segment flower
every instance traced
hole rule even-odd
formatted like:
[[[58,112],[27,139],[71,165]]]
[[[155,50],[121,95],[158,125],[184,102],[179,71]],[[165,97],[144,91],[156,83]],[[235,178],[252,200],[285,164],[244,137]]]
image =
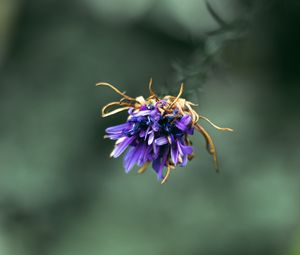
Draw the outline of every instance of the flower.
[[[178,166],[185,167],[188,161],[193,158],[193,148],[190,139],[195,129],[202,134],[206,141],[208,152],[213,155],[215,166],[218,170],[218,165],[215,147],[211,137],[208,133],[198,122],[201,119],[206,120],[217,129],[223,131],[233,131],[229,128],[220,128],[214,124],[205,117],[197,114],[192,107],[196,105],[182,98],[183,88],[182,83],[179,93],[176,97],[167,95],[160,99],[152,89],[152,78],[149,83],[150,96],[146,99],[141,96],[134,98],[128,96],[120,91],[111,84],[102,82],[95,85],[100,86],[107,86],[111,88],[122,97],[120,101],[110,103],[103,107],[101,116],[106,117],[122,111],[127,110],[129,116],[125,123],[107,128],[105,137],[116,141],[114,149],[111,153],[111,157],[118,158],[123,152],[127,151],[124,157],[123,164],[126,174],[136,165],[140,166],[139,173],[143,173],[147,168],[150,163],[152,163],[152,167],[161,183],[165,183],[169,176],[171,170]],[[107,113],[107,109],[113,106],[121,107]],[[164,174],[164,167],[167,167],[166,173]]]

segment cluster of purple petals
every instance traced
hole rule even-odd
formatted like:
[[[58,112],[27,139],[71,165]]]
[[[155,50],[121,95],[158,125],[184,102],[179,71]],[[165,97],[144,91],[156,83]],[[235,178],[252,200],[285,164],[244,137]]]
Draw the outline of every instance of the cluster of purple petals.
[[[172,115],[162,115],[158,108],[158,105],[165,104],[166,102],[162,100],[153,105],[143,105],[138,112],[134,111],[134,108],[130,108],[128,112],[130,116],[124,124],[117,125],[106,129],[107,136],[112,140],[117,140],[115,147],[111,154],[113,157],[117,158],[128,148],[123,162],[125,171],[127,173],[132,169],[135,164],[141,167],[148,161],[152,161],[152,166],[156,173],[159,179],[163,179],[163,169],[166,165],[167,161],[172,161],[174,165],[186,166],[188,159],[188,155],[191,155],[193,151],[192,146],[187,145],[185,139],[185,135],[193,135],[194,129],[191,122],[192,120],[190,115],[179,116],[177,111],[175,110]]]

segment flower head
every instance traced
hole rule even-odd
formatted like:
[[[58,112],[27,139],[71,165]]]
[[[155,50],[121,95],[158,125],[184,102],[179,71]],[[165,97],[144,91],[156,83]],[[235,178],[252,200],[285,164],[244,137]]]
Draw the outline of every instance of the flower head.
[[[152,167],[161,183],[165,183],[169,176],[171,169],[178,165],[182,167],[186,166],[187,162],[193,158],[193,148],[190,139],[195,129],[202,134],[206,141],[208,152],[213,155],[215,166],[218,170],[217,156],[214,144],[209,134],[198,122],[200,119],[204,119],[220,131],[232,131],[232,129],[226,128],[221,128],[210,122],[207,118],[196,113],[192,107],[196,105],[182,98],[183,88],[182,83],[179,93],[176,97],[167,95],[160,99],[152,89],[152,78],[149,85],[150,96],[146,99],[141,96],[134,98],[128,96],[109,83],[98,83],[97,86],[107,86],[111,88],[122,97],[120,101],[110,103],[103,107],[101,116],[105,117],[126,110],[128,111],[128,118],[125,123],[115,126],[106,129],[106,137],[112,140],[116,140],[114,149],[111,153],[111,157],[117,158],[127,150],[123,162],[126,174],[137,164],[140,168],[138,172],[141,173],[145,171],[150,163],[152,163]],[[118,108],[109,112],[106,111],[113,106],[118,106]],[[166,166],[166,173],[163,172]]]

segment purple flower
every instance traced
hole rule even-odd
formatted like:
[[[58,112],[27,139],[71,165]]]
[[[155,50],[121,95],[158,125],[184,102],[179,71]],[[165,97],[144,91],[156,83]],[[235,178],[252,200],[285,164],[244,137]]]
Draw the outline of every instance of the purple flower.
[[[209,134],[202,126],[197,123],[199,119],[203,119],[207,121],[217,129],[223,131],[233,131],[228,128],[221,128],[210,122],[207,118],[197,114],[193,109],[194,104],[180,97],[183,92],[183,84],[177,97],[167,95],[161,99],[152,91],[152,80],[150,80],[149,87],[150,95],[146,100],[142,96],[133,98],[126,95],[109,83],[99,83],[96,85],[107,86],[111,88],[123,98],[119,101],[110,103],[103,107],[101,116],[105,117],[126,110],[128,111],[128,118],[125,123],[115,126],[107,128],[105,137],[116,141],[114,148],[110,156],[116,158],[125,152],[123,163],[126,174],[136,165],[140,168],[139,173],[143,173],[152,162],[152,167],[156,174],[158,179],[164,183],[170,174],[170,170],[178,166],[185,167],[188,161],[192,159],[193,155],[193,149],[189,137],[194,134],[195,129],[202,134],[205,139],[209,153],[213,155],[215,165],[217,169],[216,149]],[[120,108],[107,112],[107,109],[113,106],[120,106]],[[165,166],[168,169],[164,175]]]
[[[135,164],[141,167],[148,162],[152,162],[152,166],[157,175],[158,179],[164,179],[163,168],[169,165],[176,166],[176,165],[185,166],[189,155],[192,155],[193,150],[188,141],[187,136],[193,133],[194,127],[192,127],[192,119],[190,115],[185,115],[176,117],[161,112],[158,105],[148,104],[150,105],[142,105],[139,111],[135,111],[131,108],[128,110],[129,118],[125,123],[115,126],[106,129],[107,137],[113,140],[117,140],[115,147],[111,154],[112,157],[119,157],[128,147],[128,149],[124,158],[124,168],[127,173],[132,169]]]

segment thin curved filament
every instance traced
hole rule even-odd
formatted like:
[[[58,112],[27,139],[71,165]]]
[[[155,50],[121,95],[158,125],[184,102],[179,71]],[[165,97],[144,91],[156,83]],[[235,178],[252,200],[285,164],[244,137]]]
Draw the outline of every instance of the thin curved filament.
[[[129,106],[125,106],[122,103],[118,102],[112,102],[108,104],[103,107],[101,113],[102,113],[102,117],[112,116],[110,115],[112,115],[128,109],[131,107]],[[106,112],[107,109],[113,106],[117,106],[116,105],[120,106],[124,106],[125,107],[120,108],[116,109],[109,112]]]
[[[144,173],[147,169],[150,163],[150,161],[147,161],[138,171],[139,175],[140,174]]]
[[[172,103],[170,104],[169,108],[171,108],[178,100],[182,94],[184,89],[184,84],[182,83],[180,87],[179,93]]]
[[[161,184],[164,184],[167,180],[169,177],[171,169],[170,165],[168,165],[166,174],[164,178],[161,182]]]
[[[128,96],[124,93],[117,89],[116,87],[109,83],[103,82],[99,82],[101,83],[97,83],[96,86],[107,86],[114,90],[116,93],[127,99],[132,101],[136,101],[137,100],[133,98],[129,96]]]
[[[203,116],[199,115],[200,120],[201,119],[204,119],[205,120],[215,128],[220,131],[226,131],[233,132],[233,129],[229,128],[223,128],[216,125],[207,118]]]
[[[153,82],[152,78],[150,78],[149,83],[149,87],[150,97],[153,96],[155,96],[156,95],[154,91],[153,90],[152,86]]]

